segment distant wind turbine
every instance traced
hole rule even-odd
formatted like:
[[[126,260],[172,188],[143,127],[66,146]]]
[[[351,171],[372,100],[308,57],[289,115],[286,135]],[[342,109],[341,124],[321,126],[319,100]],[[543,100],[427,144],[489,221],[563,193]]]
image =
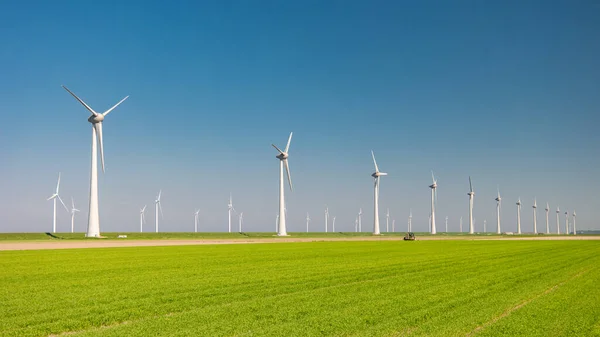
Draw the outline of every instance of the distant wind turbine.
[[[332,219],[332,232],[336,233],[335,232],[335,222],[336,216],[333,216]]]
[[[576,213],[577,212],[573,211],[573,235],[576,235]]]
[[[392,232],[395,232],[395,219],[393,219],[392,222]]]
[[[53,200],[53,233],[56,233],[56,218],[57,220],[56,206],[57,202],[55,201],[58,199],[64,207],[67,212],[69,212],[69,210],[68,209],[59,195],[59,190],[61,175],[61,173],[59,173],[58,178],[58,180],[56,188],[55,193],[46,200]]]
[[[98,194],[98,175],[97,160],[98,158],[97,143],[99,143],[99,147],[101,158],[102,171],[105,171],[103,147],[103,136],[102,129],[103,121],[109,113],[129,97],[128,95],[109,109],[102,113],[99,113],[95,111],[66,87],[63,85],[62,87],[67,91],[78,101],[92,114],[87,120],[92,124],[92,149],[91,168],[90,191],[88,222],[86,237],[100,237]]]
[[[325,214],[325,231],[327,234],[328,230],[328,225],[329,213],[328,208],[326,205]]]
[[[73,197],[72,196],[72,201],[71,218],[71,233],[74,233],[74,224],[75,212],[80,212],[80,210],[76,209],[75,206]]]
[[[230,234],[232,229],[231,222],[231,215],[232,211],[236,212],[233,206],[231,193],[230,196],[228,204],[228,231]]]
[[[159,229],[158,214],[160,209],[161,218],[165,218],[164,217],[161,204],[161,198],[162,190],[159,190],[159,193],[156,200],[155,201],[155,232],[158,233]]]
[[[375,167],[375,172],[371,175],[374,179],[374,218],[373,231],[373,235],[380,235],[379,220],[379,191],[380,177],[388,174],[379,171],[375,158],[373,151],[371,151]]]
[[[485,218],[483,223],[484,229],[484,233],[488,232],[487,231],[486,226],[486,220]]]
[[[435,202],[437,194],[436,191],[437,186],[437,182],[434,175],[432,170],[432,179],[433,183],[429,187],[431,190],[431,211],[430,215],[431,219],[430,221],[431,229],[431,234],[436,234],[435,212],[436,203]]]
[[[474,196],[475,194],[472,185],[471,178],[469,175],[470,192],[468,193],[469,199],[469,234],[474,234],[473,215],[473,210]],[[461,231],[462,233],[462,228]]]
[[[358,232],[358,217],[356,217],[355,220],[355,232]]]
[[[534,234],[537,234],[537,201],[535,197],[534,199],[534,203],[532,207],[533,209],[533,228]]]
[[[517,206],[517,234],[521,234],[521,203],[520,196],[516,204]]]
[[[306,218],[306,231],[308,234],[309,230],[309,223],[311,219],[310,220],[309,213],[307,213]]]
[[[462,234],[463,231],[462,226],[463,219],[461,215],[459,223],[459,230]]]
[[[279,214],[277,214],[276,217],[276,224],[275,229],[276,227],[276,232],[279,232],[278,225],[279,227]]]
[[[568,235],[569,233],[569,226],[568,211],[565,211],[565,234]]]
[[[198,231],[198,221],[200,209],[196,209],[194,215],[194,232],[197,233]]]
[[[409,212],[408,223],[408,231],[411,232],[412,232],[412,210],[411,208]]]
[[[243,212],[240,212],[239,215],[239,233],[242,233],[243,216]]]
[[[495,200],[497,201],[497,234],[501,234],[501,225],[500,220],[501,202],[501,197],[499,191],[499,187],[497,197]]]
[[[362,208],[359,209],[358,218],[358,231],[361,232],[362,232],[362,217],[363,211],[362,213]]]
[[[389,219],[390,217],[389,208],[387,209],[386,218],[386,232],[389,232]]]
[[[289,155],[288,153],[293,133],[291,132],[284,152],[277,147],[273,143],[272,146],[280,153],[276,156],[280,161],[279,188],[279,206],[278,229],[277,236],[287,236],[285,211],[284,186],[284,165],[287,174],[288,182],[290,187],[290,191],[293,191],[292,183],[290,173],[288,161]]]
[[[448,233],[448,216],[446,216],[445,219],[445,232]]]
[[[558,206],[557,205],[556,216],[557,232],[558,235],[560,235],[560,223],[559,218],[560,210]]]
[[[549,224],[549,206],[548,202],[545,209],[546,221],[546,234],[548,234],[550,233]]]
[[[144,232],[143,231],[143,225],[145,222],[145,214],[146,204],[144,207],[140,209],[140,233]]]

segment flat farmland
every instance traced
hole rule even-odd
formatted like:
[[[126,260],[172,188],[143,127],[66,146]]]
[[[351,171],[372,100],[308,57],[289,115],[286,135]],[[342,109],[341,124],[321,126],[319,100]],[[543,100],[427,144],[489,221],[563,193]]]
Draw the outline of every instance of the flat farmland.
[[[600,241],[440,240],[411,242],[393,241],[321,242],[238,245],[213,245],[0,251],[0,336],[7,336],[404,336],[600,336]]]

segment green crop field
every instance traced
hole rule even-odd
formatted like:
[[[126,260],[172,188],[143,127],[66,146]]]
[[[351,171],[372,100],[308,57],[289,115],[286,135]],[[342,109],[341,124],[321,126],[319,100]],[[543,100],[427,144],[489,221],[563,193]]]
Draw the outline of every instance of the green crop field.
[[[30,251],[0,251],[0,336],[323,336],[600,336],[600,241],[487,241],[447,240],[443,241],[316,242],[300,243],[112,248]]]

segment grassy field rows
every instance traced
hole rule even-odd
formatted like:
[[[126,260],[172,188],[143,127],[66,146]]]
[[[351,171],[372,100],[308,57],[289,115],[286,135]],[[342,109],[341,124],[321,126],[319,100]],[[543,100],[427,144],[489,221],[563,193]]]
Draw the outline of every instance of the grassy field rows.
[[[0,252],[0,336],[45,336],[67,333],[71,336],[319,336],[453,336],[457,335],[528,336],[600,336],[600,291],[597,286],[600,276],[600,242],[590,241],[457,241],[374,242],[327,242],[243,245],[150,247]]]

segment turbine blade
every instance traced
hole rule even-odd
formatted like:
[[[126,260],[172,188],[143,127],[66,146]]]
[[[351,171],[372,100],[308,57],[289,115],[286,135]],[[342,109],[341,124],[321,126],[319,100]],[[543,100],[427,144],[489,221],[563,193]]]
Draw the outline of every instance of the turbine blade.
[[[280,155],[281,154],[285,153],[275,145],[273,143],[272,145],[279,153],[280,151]]]
[[[54,194],[58,194],[59,193],[59,189],[61,177],[61,173],[59,172],[58,180],[57,182],[56,193]]]
[[[69,211],[67,207],[63,201],[58,194],[57,197],[67,212],[69,212]]]
[[[124,101],[130,96],[127,96],[124,98],[112,107],[103,113],[103,116],[105,116],[113,110]]]
[[[293,191],[293,188],[291,178],[289,166],[287,158],[286,160],[284,160],[286,170],[287,174],[288,181],[290,188],[291,191]]]
[[[285,150],[286,154],[289,150],[289,148],[291,141],[293,133],[294,132],[291,132],[289,137],[288,140]]]
[[[75,209],[74,200],[72,196],[72,208]]]
[[[471,177],[469,176],[470,191],[471,192],[473,192],[473,190],[472,186]]]
[[[376,172],[379,172],[378,166],[375,159],[374,153],[375,152],[371,151],[372,153],[372,157],[373,159]]]
[[[157,200],[160,201],[160,197],[161,197],[162,190],[159,190],[159,194]]]
[[[101,161],[102,168],[103,174],[105,171],[104,157],[103,148],[103,139],[102,128],[102,124],[101,122],[93,124],[96,130],[99,146]]]
[[[51,200],[55,198],[56,198],[57,195],[55,194],[53,195],[47,199],[47,201]]]
[[[161,219],[164,219],[164,217],[161,204],[160,202],[158,203],[161,215]]]
[[[436,182],[433,171],[431,171],[432,176],[432,180],[435,185]]]
[[[78,101],[89,111],[95,116],[96,116],[99,114],[96,112],[83,101],[72,92],[66,87],[63,85],[61,86],[67,91]]]

